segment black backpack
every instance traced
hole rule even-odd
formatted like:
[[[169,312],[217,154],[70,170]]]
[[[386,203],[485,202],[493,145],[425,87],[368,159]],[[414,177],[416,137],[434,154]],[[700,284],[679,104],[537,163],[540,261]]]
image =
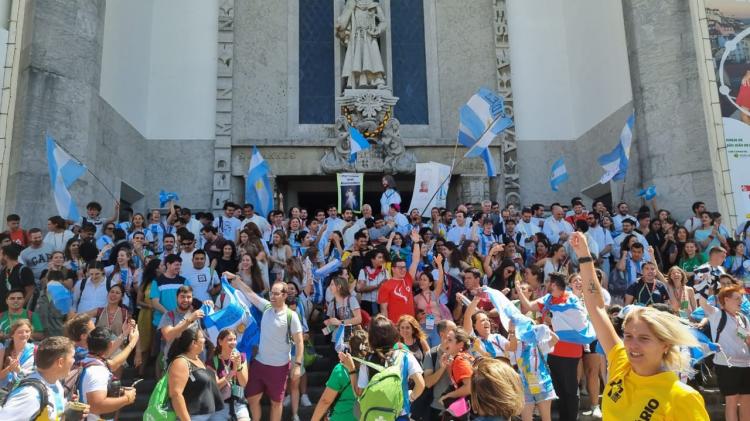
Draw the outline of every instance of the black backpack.
[[[31,418],[31,420],[35,420],[47,406],[51,406],[49,399],[47,387],[41,380],[34,378],[24,378],[15,384],[10,388],[6,388],[0,389],[0,398],[2,401],[2,406],[5,406],[12,392],[24,387],[28,386],[36,389],[40,396],[40,405],[38,409]]]

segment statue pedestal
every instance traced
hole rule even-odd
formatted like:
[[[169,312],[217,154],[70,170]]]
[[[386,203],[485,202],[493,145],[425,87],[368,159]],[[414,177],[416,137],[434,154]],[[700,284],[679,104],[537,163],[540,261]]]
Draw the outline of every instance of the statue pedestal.
[[[411,173],[415,172],[416,158],[413,154],[406,151],[399,133],[400,125],[399,121],[393,117],[393,109],[398,100],[389,89],[347,89],[335,102],[341,107],[341,115],[335,122],[337,140],[334,149],[326,153],[321,163],[322,170],[326,173],[335,173],[345,171],[391,173]],[[355,163],[349,163],[350,150],[349,127],[354,127],[371,143],[371,149],[358,153]]]

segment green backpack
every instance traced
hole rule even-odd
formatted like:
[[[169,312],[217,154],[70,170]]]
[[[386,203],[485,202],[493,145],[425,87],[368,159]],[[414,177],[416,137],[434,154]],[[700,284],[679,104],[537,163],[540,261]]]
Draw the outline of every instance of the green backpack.
[[[176,414],[172,408],[170,403],[168,386],[169,366],[162,378],[158,381],[150,397],[148,405],[143,415],[143,421],[176,421]],[[190,372],[192,372],[192,366],[188,363]]]
[[[357,358],[353,359],[377,371],[377,372],[369,381],[358,400],[361,414],[360,421],[395,420],[404,410],[408,414],[410,410],[410,403],[408,397],[408,351],[399,348],[398,344],[393,348],[402,355],[395,355],[395,364],[385,367]]]

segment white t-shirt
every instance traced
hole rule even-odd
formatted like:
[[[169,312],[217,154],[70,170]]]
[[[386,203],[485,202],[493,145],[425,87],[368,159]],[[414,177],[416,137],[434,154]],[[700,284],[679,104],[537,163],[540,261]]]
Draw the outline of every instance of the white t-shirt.
[[[7,421],[26,421],[32,419],[32,416],[40,409],[41,397],[37,389],[32,386],[26,386],[10,394],[5,405],[0,408],[0,419]],[[64,390],[60,382],[50,383],[46,382],[37,372],[30,374],[29,378],[35,378],[41,380],[47,387],[48,400],[50,404],[46,408],[47,414],[47,418],[51,420],[56,420],[64,411],[66,400],[64,396]]]
[[[277,312],[272,308],[264,310],[271,302],[261,299],[260,305],[255,306],[262,311],[264,311],[261,322],[261,334],[257,360],[263,364],[277,367],[287,365],[291,360],[291,349],[293,344],[293,340],[287,341],[287,333],[289,329],[292,335],[302,332],[302,326],[296,312],[292,312],[291,322],[292,322],[290,330],[287,325],[287,309]]]
[[[727,314],[726,323],[722,331],[718,342],[723,352],[719,352],[714,355],[714,363],[719,365],[726,366],[730,365],[734,367],[750,367],[750,350],[747,344],[738,335],[738,329],[745,330],[746,335],[750,330],[749,321],[745,318],[740,316],[740,321],[744,326],[744,328],[738,325],[735,317]],[[721,319],[722,311],[714,307],[715,310],[708,318],[710,325],[712,342],[716,337],[716,333]]]
[[[192,265],[192,256],[196,249],[194,248],[192,252],[182,251],[180,252],[180,256],[182,260],[182,263],[181,270],[186,266]]]
[[[258,227],[262,234],[269,230],[270,230],[271,226],[267,220],[263,217],[255,213],[251,218],[244,219],[241,223],[240,230],[244,229],[247,224],[252,222]]]
[[[75,235],[69,230],[65,230],[61,233],[48,232],[45,236],[43,242],[52,246],[54,251],[64,251],[66,245],[68,240],[72,239]]]
[[[214,219],[213,226],[217,228],[222,236],[226,240],[236,241],[236,232],[240,229],[242,222],[238,219],[234,217],[229,218],[223,215]]]
[[[192,287],[193,291],[193,296],[202,302],[211,299],[209,291],[211,288],[220,283],[217,273],[207,265],[200,269],[195,269],[192,264],[182,265],[180,274],[187,280],[186,284]]]
[[[106,279],[103,278],[98,285],[89,278],[88,278],[82,293],[80,289],[82,281],[77,282],[74,288],[74,303],[77,303],[77,307],[76,312],[79,313],[90,311],[106,305],[108,292],[106,286]]]
[[[457,245],[460,245],[462,242],[462,235],[464,240],[471,240],[471,227],[470,222],[466,221],[463,227],[457,226],[451,227],[446,236],[446,240],[452,242]]]
[[[367,267],[359,271],[358,281],[363,281],[366,287],[378,286],[385,282],[389,277],[388,271],[383,267],[379,273],[372,279],[368,276],[367,271],[375,271],[371,268]],[[378,288],[373,291],[364,293],[361,294],[361,300],[373,302],[377,302]]]
[[[111,372],[103,365],[91,365],[85,369],[85,370],[82,374],[81,384],[82,394],[79,398],[82,403],[87,403],[88,393],[100,391],[107,391],[109,382],[111,377]],[[89,421],[97,421],[101,418],[98,414],[90,413],[87,419]],[[88,357],[83,360],[84,365],[93,359]]]

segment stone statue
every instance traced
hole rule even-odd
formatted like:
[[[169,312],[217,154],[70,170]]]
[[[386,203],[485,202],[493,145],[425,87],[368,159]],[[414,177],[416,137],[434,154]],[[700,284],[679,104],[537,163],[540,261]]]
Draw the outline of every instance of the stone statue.
[[[378,39],[387,26],[382,9],[377,1],[367,0],[348,0],[336,23],[336,35],[346,48],[342,71],[342,75],[346,80],[346,88],[384,88],[386,84],[384,68]]]

